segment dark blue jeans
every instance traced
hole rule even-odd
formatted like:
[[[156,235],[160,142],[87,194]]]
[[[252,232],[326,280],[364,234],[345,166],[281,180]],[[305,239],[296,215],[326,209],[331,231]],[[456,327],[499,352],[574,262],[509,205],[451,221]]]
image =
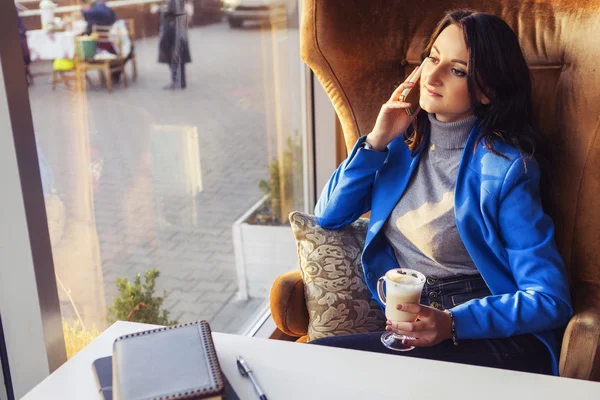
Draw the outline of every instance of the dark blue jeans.
[[[522,335],[507,338],[489,339],[473,339],[459,340],[459,346],[455,346],[450,339],[432,347],[417,347],[411,351],[401,352],[390,350],[382,344],[380,337],[384,332],[332,336],[314,340],[309,343],[313,344],[399,355],[411,357],[444,361],[552,375],[552,368],[550,352],[543,343],[532,334]],[[491,294],[487,286],[479,274],[472,277],[466,276],[444,279],[438,279],[428,278],[421,296],[421,304],[440,309],[450,308],[474,298],[481,298]]]

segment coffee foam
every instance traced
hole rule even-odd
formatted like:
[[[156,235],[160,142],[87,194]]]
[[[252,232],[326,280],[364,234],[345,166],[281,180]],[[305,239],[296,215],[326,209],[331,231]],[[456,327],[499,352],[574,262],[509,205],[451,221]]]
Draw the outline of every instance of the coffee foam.
[[[400,283],[410,285],[416,285],[420,283],[420,280],[410,275],[406,275],[402,274],[399,273],[394,270],[387,272],[386,277],[393,282],[398,283]]]

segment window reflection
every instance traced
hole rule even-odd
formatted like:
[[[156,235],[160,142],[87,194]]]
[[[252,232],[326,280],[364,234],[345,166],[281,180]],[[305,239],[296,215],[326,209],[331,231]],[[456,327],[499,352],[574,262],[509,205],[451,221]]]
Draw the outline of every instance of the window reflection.
[[[162,1],[131,0],[104,4],[113,11],[119,28],[106,37],[116,51],[104,50],[99,35],[86,38],[86,48],[78,51],[77,40],[88,27],[81,22],[80,1],[56,1],[51,28],[41,29],[39,10],[32,2],[20,8],[32,61],[30,68],[34,79],[29,91],[38,148],[62,314],[72,343],[96,329],[100,332],[107,327],[108,306],[114,307],[124,296],[116,281],[123,279],[134,285],[138,273],[143,286],[145,272],[157,268],[155,298],[167,294],[160,308],[180,323],[206,319],[215,331],[242,333],[265,307],[271,283],[280,274],[297,267],[295,244],[286,216],[292,210],[303,210],[303,156],[300,109],[300,67],[298,26],[296,1],[278,1],[258,20],[248,18],[232,24],[232,2],[224,10],[210,1],[190,1],[177,5],[184,22],[192,62],[186,65],[186,89],[163,90],[173,75],[169,66],[159,63],[161,10],[169,5]],[[126,315],[148,315],[149,310],[138,301]],[[124,28],[133,50],[122,52]],[[238,7],[252,8],[251,2],[235,1]],[[126,62],[124,70],[111,68],[118,62]]]

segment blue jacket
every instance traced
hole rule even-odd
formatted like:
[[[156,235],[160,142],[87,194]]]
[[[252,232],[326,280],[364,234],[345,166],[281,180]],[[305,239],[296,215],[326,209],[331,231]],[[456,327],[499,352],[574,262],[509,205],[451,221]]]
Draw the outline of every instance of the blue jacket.
[[[552,356],[554,374],[557,375],[561,341],[560,331],[567,323],[572,313],[566,269],[555,245],[553,221],[542,210],[539,192],[540,175],[537,163],[528,160],[526,172],[519,151],[507,144],[495,142],[494,149],[509,158],[503,158],[487,151],[481,142],[474,150],[475,142],[480,133],[475,124],[469,135],[458,170],[455,192],[455,217],[458,232],[467,250],[493,295],[480,299],[475,299],[451,309],[455,319],[458,339],[500,338],[533,333],[549,348]],[[381,229],[402,195],[419,161],[420,153],[413,157],[401,137],[391,142],[385,152],[370,151],[359,147],[366,137],[362,137],[345,160],[334,173],[323,190],[315,211],[319,223],[323,228],[334,229],[350,224],[366,212],[372,211],[362,259],[366,281],[374,299],[379,301],[376,288],[378,278],[390,269],[398,267],[394,252]]]
[[[86,32],[89,35],[92,31],[92,25],[98,25],[109,26],[113,25],[116,20],[116,15],[114,11],[110,8],[102,1],[98,0],[99,1],[94,2],[89,10],[82,10],[81,12],[88,25]]]

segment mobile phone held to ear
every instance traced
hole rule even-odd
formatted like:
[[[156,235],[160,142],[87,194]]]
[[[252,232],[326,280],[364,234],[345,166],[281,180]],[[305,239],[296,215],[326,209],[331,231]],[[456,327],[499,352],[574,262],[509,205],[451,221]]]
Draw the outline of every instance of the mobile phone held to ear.
[[[418,83],[423,68],[427,59],[427,57],[421,64],[416,72],[409,82],[416,83],[412,88],[407,88],[403,90],[399,98],[399,102],[407,102],[411,104],[411,106],[405,109],[406,113],[410,116],[414,114],[419,106],[420,94],[420,89]]]

